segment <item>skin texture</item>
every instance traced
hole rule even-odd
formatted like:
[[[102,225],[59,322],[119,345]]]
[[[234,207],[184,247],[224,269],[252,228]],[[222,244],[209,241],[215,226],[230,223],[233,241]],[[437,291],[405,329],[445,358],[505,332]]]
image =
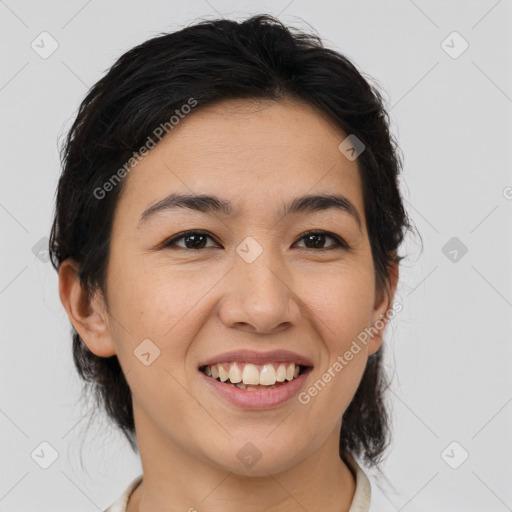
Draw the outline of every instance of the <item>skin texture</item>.
[[[93,353],[104,357],[117,355],[132,391],[135,422],[144,478],[128,504],[128,512],[189,510],[289,512],[303,507],[309,511],[337,512],[349,509],[355,487],[353,475],[338,454],[341,419],[360,382],[367,359],[382,343],[382,330],[305,406],[295,398],[272,410],[246,411],[224,401],[205,385],[197,367],[201,361],[225,351],[248,348],[258,351],[288,349],[311,358],[314,366],[304,389],[310,386],[348,349],[359,333],[373,325],[391,306],[399,271],[393,267],[386,294],[377,292],[364,211],[362,191],[357,161],[349,161],[337,148],[346,135],[308,105],[287,101],[232,100],[195,111],[179,123],[130,173],[115,213],[105,298],[98,292],[88,303],[76,275],[76,264],[69,259],[59,268],[59,295],[76,330]],[[231,218],[219,213],[207,214],[183,208],[157,214],[138,226],[142,212],[172,192],[213,194],[232,202],[241,215]],[[338,192],[352,201],[362,220],[361,231],[353,216],[335,209],[277,217],[282,204],[300,195]],[[177,240],[175,248],[160,248],[161,243],[190,228],[210,232],[203,249],[186,248],[186,239]],[[327,236],[323,245],[308,244],[302,233],[312,229],[330,231],[345,240],[351,250],[335,246],[335,241]],[[132,353],[142,340],[150,338],[160,350],[160,356],[147,367]],[[253,263],[247,263],[235,250],[248,235],[255,239],[264,251]],[[249,440],[263,455],[255,465],[248,469],[236,455]]]

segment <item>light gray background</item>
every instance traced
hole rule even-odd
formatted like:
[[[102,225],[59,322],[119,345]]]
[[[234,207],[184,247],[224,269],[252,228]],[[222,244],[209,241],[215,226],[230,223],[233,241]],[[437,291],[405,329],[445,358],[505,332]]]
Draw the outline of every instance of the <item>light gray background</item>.
[[[105,509],[142,469],[121,435],[100,421],[90,431],[83,446],[83,467],[80,461],[80,443],[87,420],[79,403],[80,383],[72,365],[69,323],[58,298],[56,272],[31,250],[49,231],[59,167],[57,140],[64,135],[86,90],[129,48],[161,32],[179,29],[199,18],[229,17],[240,19],[263,11],[276,15],[286,23],[306,30],[310,24],[328,45],[347,55],[362,71],[375,78],[386,92],[394,130],[404,154],[403,190],[406,207],[425,241],[422,254],[418,239],[409,238],[402,252],[410,254],[402,267],[397,298],[405,308],[387,329],[388,366],[394,378],[390,394],[394,426],[394,442],[382,467],[390,483],[379,483],[371,471],[373,511],[512,511],[512,378],[511,374],[512,292],[512,174],[511,170],[512,52],[512,0],[488,1],[317,1],[296,0],[239,2],[219,0],[121,2],[92,0],[52,1],[0,0],[1,67],[0,74],[1,138],[0,251],[1,378],[0,415],[1,442],[0,511],[88,511]],[[59,458],[47,469],[42,469],[30,456],[43,440],[55,448]],[[45,30],[58,42],[58,49],[45,60],[30,45]],[[443,247],[454,236],[469,249],[463,257],[443,254]],[[464,42],[451,32],[457,31],[470,47],[455,59]],[[461,460],[466,450],[470,457],[456,469]]]

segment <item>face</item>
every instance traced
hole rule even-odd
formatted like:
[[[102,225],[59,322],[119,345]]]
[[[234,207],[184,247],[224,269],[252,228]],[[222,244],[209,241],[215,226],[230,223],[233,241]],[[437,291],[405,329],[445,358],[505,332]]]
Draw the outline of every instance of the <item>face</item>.
[[[368,356],[380,347],[381,335],[373,337],[348,359],[344,356],[364,329],[370,327],[390,305],[386,296],[375,291],[375,277],[363,206],[362,186],[357,160],[349,161],[337,147],[347,136],[309,106],[290,102],[258,102],[243,100],[226,102],[191,113],[134,167],[128,175],[114,217],[106,287],[105,330],[101,336],[85,332],[83,338],[95,354],[117,355],[132,392],[138,437],[159,439],[167,448],[237,474],[249,473],[241,453],[262,457],[250,470],[254,475],[278,472],[301,462],[330,440],[336,447],[342,417],[360,383]],[[202,370],[207,362],[224,362],[223,369],[237,381],[233,360],[240,373],[254,376],[253,364],[273,381],[282,363],[287,371],[292,362],[302,363],[299,377],[262,391],[240,389],[207,376]],[[199,209],[162,203],[170,194],[209,195],[229,205],[224,210],[215,202],[204,201]],[[302,201],[302,208],[283,208],[304,195],[341,196],[341,206]]]

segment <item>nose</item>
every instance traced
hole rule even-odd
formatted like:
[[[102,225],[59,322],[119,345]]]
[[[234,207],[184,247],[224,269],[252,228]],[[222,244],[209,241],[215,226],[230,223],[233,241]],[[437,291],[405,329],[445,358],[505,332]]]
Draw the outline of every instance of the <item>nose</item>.
[[[300,316],[300,303],[296,294],[290,284],[292,280],[288,272],[267,249],[254,261],[249,263],[239,256],[235,255],[234,267],[228,275],[224,283],[226,291],[220,305],[219,314],[222,323],[228,327],[240,329],[249,332],[265,334],[277,333],[297,324]]]

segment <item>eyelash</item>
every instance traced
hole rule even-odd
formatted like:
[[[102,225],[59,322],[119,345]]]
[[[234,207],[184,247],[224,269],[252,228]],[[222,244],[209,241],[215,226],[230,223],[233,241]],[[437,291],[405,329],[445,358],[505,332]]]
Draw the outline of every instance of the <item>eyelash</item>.
[[[326,251],[341,248],[346,250],[351,249],[346,242],[338,236],[330,232],[321,230],[317,231],[313,231],[304,232],[298,240],[301,240],[311,235],[323,235],[333,239],[335,243],[333,246],[325,248],[315,249],[311,249],[304,247],[306,249],[320,251]],[[175,245],[176,242],[191,235],[204,235],[214,241],[213,237],[207,231],[197,230],[189,230],[178,235],[166,241],[162,244],[162,248],[166,248],[177,247],[189,251],[199,251],[212,248],[213,247],[207,247],[200,249],[187,248]]]

